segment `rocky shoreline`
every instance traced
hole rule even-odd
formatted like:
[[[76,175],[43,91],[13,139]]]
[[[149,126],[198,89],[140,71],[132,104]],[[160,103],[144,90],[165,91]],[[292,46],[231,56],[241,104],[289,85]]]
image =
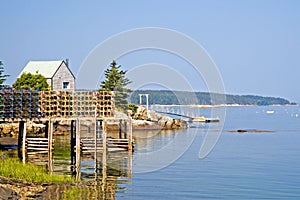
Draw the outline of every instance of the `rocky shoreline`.
[[[19,123],[17,122],[6,122],[8,123],[4,123],[0,124],[0,137],[3,136],[7,136],[15,138],[18,136],[19,128]],[[27,124],[27,131],[28,133],[37,134],[41,134],[45,132],[45,125],[38,122],[34,122],[30,121]]]
[[[160,114],[152,110],[148,110],[141,106],[139,106],[136,111],[136,112],[132,114],[132,118],[133,120],[132,122],[134,131],[136,128],[137,130],[146,129],[144,130],[151,129],[161,129],[165,130],[180,129],[184,129],[188,128],[188,125],[186,121],[180,119],[176,119],[171,117]]]
[[[21,199],[36,198],[42,195],[43,192],[47,190],[47,185],[43,185],[39,184],[25,182],[23,181],[10,178],[0,177],[0,195],[1,193],[0,199]]]

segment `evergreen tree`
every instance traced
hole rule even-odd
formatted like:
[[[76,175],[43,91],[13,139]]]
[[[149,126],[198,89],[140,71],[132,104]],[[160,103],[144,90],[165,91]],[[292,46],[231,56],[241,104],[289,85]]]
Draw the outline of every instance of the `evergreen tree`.
[[[2,73],[4,73],[4,69],[2,61],[0,61],[0,89],[2,87],[4,82],[5,82],[7,77],[8,77],[10,76]]]
[[[39,74],[23,73],[16,81],[13,85],[13,88],[17,88],[17,89],[21,88],[28,89],[33,89],[41,91],[44,91],[49,89],[49,84],[48,86],[47,80],[43,75]]]
[[[117,108],[123,111],[127,109],[128,108],[128,104],[127,99],[129,95],[129,93],[133,91],[125,87],[132,82],[127,78],[125,76],[127,72],[123,70],[119,69],[123,66],[120,65],[116,65],[118,64],[113,60],[108,69],[105,70],[105,80],[101,83],[100,88],[101,91],[114,91],[115,97],[114,96],[115,102],[115,104]]]

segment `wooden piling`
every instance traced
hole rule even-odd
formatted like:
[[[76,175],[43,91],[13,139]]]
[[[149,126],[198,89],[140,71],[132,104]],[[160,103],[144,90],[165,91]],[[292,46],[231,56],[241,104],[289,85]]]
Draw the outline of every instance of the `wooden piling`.
[[[76,122],[75,120],[71,120],[71,129],[70,142],[71,150],[70,148],[71,153],[70,151],[71,159],[71,165],[74,165],[76,160],[75,146],[76,144]]]
[[[48,138],[49,132],[49,124],[47,121],[45,124],[45,138]]]
[[[127,139],[127,121],[125,121],[124,124],[124,139]]]
[[[129,151],[133,151],[133,146],[132,131],[132,121],[130,115],[128,118],[129,128],[128,133],[129,131],[128,135],[129,133],[128,142],[128,149]]]
[[[107,123],[106,125],[106,120],[103,120],[102,129],[104,131],[102,131],[103,147],[103,163],[106,163],[107,145],[107,136],[106,127]]]
[[[18,155],[20,159],[21,159],[24,164],[26,160],[26,123],[25,121],[21,121],[19,122],[19,126],[18,143]]]
[[[76,123],[76,180],[80,180],[80,165],[81,157],[80,159],[81,154],[80,143],[80,120],[81,119],[77,118]]]
[[[49,120],[49,126],[48,141],[48,167],[50,174],[53,172],[53,122],[50,118]]]
[[[20,121],[19,124],[18,139],[18,155],[19,159],[22,159],[22,150],[21,146],[22,146],[23,133],[21,128],[23,125],[22,126],[22,121]]]
[[[95,123],[94,132],[94,136],[95,144],[94,142],[95,147],[94,145],[95,150],[94,155],[95,172],[96,175],[97,163],[97,142],[98,136],[97,138],[98,134],[98,125],[97,118],[95,118]]]
[[[102,161],[102,191],[105,191],[107,176],[107,136],[106,127],[107,123],[106,125],[106,121],[105,118],[102,122],[102,128],[103,144]]]
[[[22,141],[22,160],[24,164],[26,161],[26,135],[27,137],[26,133],[27,135],[26,128],[26,123],[27,122],[23,121],[22,132],[23,133],[22,136],[23,136]]]
[[[122,121],[120,118],[119,123],[119,138],[122,139]]]

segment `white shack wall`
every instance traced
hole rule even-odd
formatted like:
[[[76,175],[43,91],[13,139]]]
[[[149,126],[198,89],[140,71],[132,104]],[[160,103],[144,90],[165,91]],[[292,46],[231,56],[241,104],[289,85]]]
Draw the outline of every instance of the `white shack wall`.
[[[73,76],[72,75],[72,74],[64,62],[62,64],[52,79],[53,87],[52,89],[55,90],[63,90],[63,82],[69,82],[69,89],[66,90],[74,90],[75,88],[75,81]]]

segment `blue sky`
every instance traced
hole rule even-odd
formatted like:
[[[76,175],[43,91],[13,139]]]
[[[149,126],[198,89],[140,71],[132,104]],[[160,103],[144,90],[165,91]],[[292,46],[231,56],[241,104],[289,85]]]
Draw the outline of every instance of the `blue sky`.
[[[216,64],[222,77],[226,92],[234,94],[254,94],[266,96],[284,97],[292,101],[300,102],[300,86],[299,82],[300,68],[300,1],[295,0],[279,1],[274,0],[257,1],[253,0],[245,1],[157,1],[30,1],[2,1],[0,16],[0,58],[3,62],[6,72],[12,76],[6,82],[11,85],[29,60],[53,60],[69,58],[71,69],[76,75],[81,64],[93,48],[106,39],[111,36],[130,29],[146,27],[161,27],[175,30],[188,35],[204,47]],[[185,67],[186,63],[177,58],[157,52],[146,51],[122,57],[118,61],[127,69],[144,63],[153,62],[166,64],[172,66],[180,72],[191,75],[190,81],[196,90],[205,91],[205,84],[200,83],[190,70]]]

